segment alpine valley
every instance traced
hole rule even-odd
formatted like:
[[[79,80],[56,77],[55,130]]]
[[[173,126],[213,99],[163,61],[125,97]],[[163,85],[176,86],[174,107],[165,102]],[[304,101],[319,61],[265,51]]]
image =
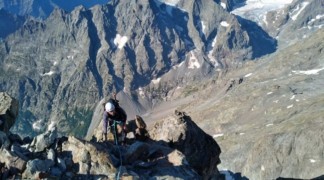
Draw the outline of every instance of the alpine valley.
[[[135,115],[141,115],[151,129],[155,121],[165,119],[176,110],[184,112],[204,131],[215,139],[221,148],[219,170],[229,179],[261,179],[294,178],[299,179],[324,178],[324,20],[324,0],[94,0],[90,1],[84,0],[65,1],[61,0],[0,0],[0,92],[6,92],[19,101],[19,111],[17,120],[11,131],[23,137],[29,136],[33,137],[45,132],[55,126],[60,136],[72,135],[79,138],[90,139],[92,134],[101,131],[102,105],[115,91],[122,107],[126,110],[129,119],[133,119]]]

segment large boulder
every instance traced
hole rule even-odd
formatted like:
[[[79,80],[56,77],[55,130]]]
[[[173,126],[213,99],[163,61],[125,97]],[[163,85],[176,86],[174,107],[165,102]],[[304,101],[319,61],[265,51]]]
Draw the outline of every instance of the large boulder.
[[[30,145],[30,147],[31,151],[35,152],[39,152],[43,151],[47,148],[54,143],[58,136],[56,128],[55,128],[51,130],[39,135],[35,137]]]
[[[93,143],[77,139],[71,135],[66,142],[62,146],[63,153],[69,153],[72,157],[73,165],[77,165],[79,167],[76,173],[81,174],[87,174],[96,175],[101,177],[103,176],[108,177],[112,179],[114,178],[116,172],[116,168],[114,167],[112,159],[107,148],[103,144],[97,143]]]
[[[20,158],[10,151],[9,151],[6,149],[0,149],[0,163],[4,163],[7,169],[9,169],[10,172],[14,174],[23,172],[26,168],[26,161]]]
[[[8,133],[11,127],[15,122],[16,118],[18,114],[18,106],[19,104],[17,100],[11,97],[6,93],[2,92],[0,92],[0,131],[5,131],[3,132]]]
[[[202,130],[192,121],[190,117],[183,112],[176,111],[175,116],[171,116],[155,123],[153,128],[149,132],[151,139],[153,140],[167,143],[170,147],[178,150],[183,153],[191,166],[205,179],[209,179],[212,177],[219,177],[219,172],[217,166],[220,162],[219,156],[221,152],[220,148],[216,141],[209,135]]]

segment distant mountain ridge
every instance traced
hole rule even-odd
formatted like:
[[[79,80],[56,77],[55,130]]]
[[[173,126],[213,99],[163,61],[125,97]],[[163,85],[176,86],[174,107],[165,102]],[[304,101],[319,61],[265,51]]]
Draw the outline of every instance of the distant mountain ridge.
[[[109,0],[75,0],[71,1],[61,0],[19,0],[15,1],[9,0],[0,0],[0,9],[2,8],[13,14],[16,14],[21,16],[30,15],[35,17],[39,17],[44,18],[48,17],[55,7],[56,8],[60,8],[70,12],[71,11],[76,7],[81,5],[87,8],[89,8],[97,4],[105,4],[109,2]]]

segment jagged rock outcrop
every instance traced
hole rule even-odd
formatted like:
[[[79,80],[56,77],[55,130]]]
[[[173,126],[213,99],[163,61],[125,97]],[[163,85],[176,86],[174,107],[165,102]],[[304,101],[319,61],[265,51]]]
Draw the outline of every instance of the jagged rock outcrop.
[[[6,133],[8,133],[10,129],[14,124],[18,115],[19,105],[18,101],[10,96],[6,93],[2,92],[0,92],[0,131],[2,131]]]
[[[134,115],[139,114],[165,98],[171,90],[181,86],[189,85],[218,73],[215,69],[235,66],[243,60],[253,58],[265,53],[256,53],[255,38],[244,29],[236,17],[230,14],[219,4],[211,0],[201,1],[179,1],[177,5],[164,4],[159,1],[150,0],[130,1],[122,1],[114,0],[104,5],[100,5],[87,9],[81,6],[76,8],[70,13],[57,8],[46,20],[30,19],[15,33],[7,37],[0,45],[0,58],[1,79],[0,90],[12,93],[20,102],[20,116],[13,131],[34,136],[47,130],[49,125],[56,124],[60,134],[73,134],[78,137],[85,136],[93,115],[96,104],[113,91],[126,93],[130,99]],[[264,39],[262,43],[273,47],[264,49],[274,49],[275,43],[261,35],[258,39]],[[161,76],[169,72],[165,79]]]
[[[218,179],[219,175],[217,168],[220,150],[217,144],[211,137],[206,135],[190,120],[188,116],[182,116],[178,119],[186,122],[191,126],[178,126],[177,129],[187,135],[182,137],[179,142],[174,141],[173,144],[159,140],[152,140],[140,141],[132,140],[130,144],[122,146],[114,145],[112,141],[99,142],[95,141],[87,141],[76,138],[72,136],[66,137],[58,137],[55,127],[46,132],[37,136],[31,141],[26,139],[22,140],[18,136],[11,134],[7,135],[0,130],[0,140],[1,144],[0,153],[0,179],[14,178],[35,179],[53,178],[64,179],[113,179],[117,178],[148,179],[207,179],[211,178]],[[199,152],[204,153],[200,156],[191,150],[198,147],[195,145],[200,145]],[[158,135],[159,132],[156,126],[153,131],[154,137],[163,137]],[[203,138],[198,142],[191,137],[194,135],[198,135]],[[208,147],[208,151],[202,152],[201,150]],[[195,133],[190,135],[188,131]],[[189,140],[192,143],[190,148]],[[198,159],[202,164],[197,163]]]
[[[149,132],[152,139],[156,141],[161,141],[168,144],[171,147],[177,149],[185,155],[190,165],[201,175],[206,179],[210,179],[212,177],[218,176],[219,174],[217,166],[220,162],[219,156],[221,152],[220,148],[215,140],[211,136],[207,134],[203,131],[192,121],[190,117],[183,112],[176,111],[175,115],[154,124],[153,128]]]

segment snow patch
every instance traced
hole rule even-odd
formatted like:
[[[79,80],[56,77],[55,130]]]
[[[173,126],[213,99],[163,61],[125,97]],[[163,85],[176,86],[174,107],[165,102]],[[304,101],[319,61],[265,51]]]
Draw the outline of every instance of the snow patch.
[[[317,161],[313,159],[309,159],[311,163],[315,163]]]
[[[287,106],[287,109],[289,109],[293,107],[293,103],[292,105]]]
[[[56,123],[55,122],[51,122],[48,126],[47,130],[50,131],[54,130],[56,127]]]
[[[204,21],[201,21],[202,32],[205,36],[206,30],[206,24],[205,26]]]
[[[32,128],[36,131],[40,131],[43,130],[44,126],[44,121],[45,120],[41,119],[37,121],[36,121],[32,124]]]
[[[176,6],[178,4],[180,0],[158,0],[159,2],[164,3],[171,6]]]
[[[72,59],[73,61],[74,57],[73,55],[69,55],[68,54],[67,59]]]
[[[234,10],[230,13],[232,13],[236,15],[241,16],[259,23],[265,20],[264,18],[269,11],[273,11],[278,10],[282,8],[288,4],[292,4],[293,0],[247,0],[245,1],[243,7],[241,3],[236,9],[234,6]]]
[[[298,74],[313,75],[318,75],[319,72],[323,70],[324,70],[324,68],[320,68],[322,69],[316,69],[304,71],[292,71],[293,73]]]
[[[317,16],[309,21],[308,24],[310,24],[316,21],[316,20],[320,20],[320,19],[324,18],[324,15],[317,15]]]
[[[262,164],[261,167],[261,171],[265,171],[265,168]]]
[[[269,124],[267,124],[266,127],[273,126],[273,124],[271,123]]]
[[[191,54],[188,64],[188,68],[191,69],[200,68],[201,65],[200,64],[198,61],[198,60],[193,52],[192,51],[190,52]]]
[[[280,100],[276,100],[272,102],[277,103],[280,102],[278,101]]]
[[[122,36],[119,34],[117,34],[113,42],[114,42],[115,45],[120,49],[122,49],[125,45],[128,40],[128,37],[126,36]]]
[[[54,71],[50,71],[41,75],[44,76],[50,76],[54,74],[55,72]]]
[[[289,99],[292,100],[295,98],[295,95],[294,95]]]
[[[158,84],[160,82],[161,78],[156,78],[158,79],[154,79],[152,80],[153,84]]]
[[[239,135],[244,135],[246,133],[239,133]]]
[[[137,90],[139,91],[139,95],[142,97],[145,97],[145,95],[144,91],[142,87],[141,87]]]
[[[273,93],[274,92],[268,92],[267,95],[269,95]]]
[[[248,77],[252,75],[254,73],[250,73],[248,74],[247,74],[243,77]]]
[[[220,26],[227,27],[230,25],[227,23],[229,22],[223,21],[220,23],[222,25]]]
[[[59,63],[57,61],[54,61],[53,65],[55,66]]]
[[[215,134],[214,133],[213,138],[216,138],[224,136],[224,134],[222,133],[220,134]]]
[[[211,49],[208,51],[208,55],[207,55],[209,59],[210,62],[213,63],[214,66],[217,67],[219,65],[217,61],[213,55],[212,52],[213,54],[213,49],[217,41],[217,35],[216,35],[211,44],[209,47]]]
[[[226,3],[222,2],[221,2],[220,6],[221,5],[225,10],[227,7]]]
[[[292,16],[291,15],[291,19],[295,21],[301,12],[306,8],[309,3],[310,2],[304,2],[300,4],[299,3],[296,9],[295,8],[291,14],[295,14]],[[301,4],[302,7],[300,7]],[[298,11],[297,12],[297,13],[294,12]]]

